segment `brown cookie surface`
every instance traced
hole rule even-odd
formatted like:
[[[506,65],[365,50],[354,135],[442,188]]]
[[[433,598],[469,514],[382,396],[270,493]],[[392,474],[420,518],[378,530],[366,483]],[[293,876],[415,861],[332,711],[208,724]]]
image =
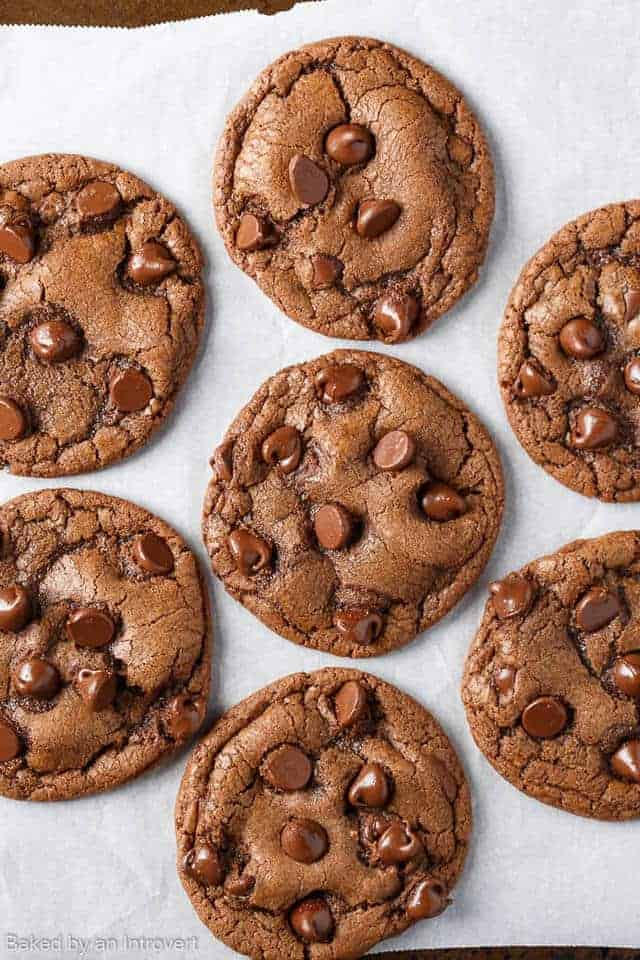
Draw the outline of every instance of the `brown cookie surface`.
[[[212,459],[214,473],[204,501],[203,534],[214,571],[229,592],[272,629],[295,642],[343,656],[374,656],[405,644],[448,612],[477,578],[492,551],[502,515],[503,487],[499,458],[490,437],[475,416],[439,382],[400,360],[369,352],[342,350],[278,372],[261,387],[230,427]]]
[[[505,407],[515,434],[531,458],[572,490],[607,501],[634,501],[640,499],[640,459],[638,447],[638,425],[640,410],[640,201],[632,201],[599,208],[564,226],[525,266],[507,304],[499,340],[499,378]]]
[[[463,865],[471,828],[470,796],[464,775],[450,743],[433,717],[414,700],[377,678],[356,670],[326,669],[310,674],[296,674],[277,681],[231,709],[195,749],[185,772],[176,807],[179,875],[200,918],[217,937],[242,954],[265,960],[280,958],[356,958],[385,937],[396,935],[420,919],[432,919],[444,910]]]
[[[194,556],[179,535],[160,519],[129,502],[99,493],[61,489],[30,493],[13,499],[0,508],[2,551],[0,559],[0,793],[17,799],[58,800],[108,789],[134,777],[181,744],[199,727],[205,714],[210,680],[210,630],[207,598]]]
[[[204,293],[201,278],[201,257],[196,242],[172,204],[134,176],[111,164],[78,156],[48,154],[0,165],[0,464],[16,474],[51,477],[92,471],[129,455],[145,443],[168,414],[192,364],[204,322]]]
[[[416,336],[453,305],[476,280],[485,254],[494,205],[493,167],[485,137],[459,91],[434,69],[389,44],[361,37],[343,37],[315,43],[287,54],[265,69],[228,119],[218,150],[215,171],[215,208],[218,225],[230,256],[286,314],[307,327],[334,337],[395,342]]]
[[[466,661],[462,693],[472,734],[480,749],[499,773],[520,790],[544,802],[576,814],[618,821],[640,816],[640,634],[637,623],[640,612],[640,532],[621,532],[572,543],[493,584],[483,619]]]

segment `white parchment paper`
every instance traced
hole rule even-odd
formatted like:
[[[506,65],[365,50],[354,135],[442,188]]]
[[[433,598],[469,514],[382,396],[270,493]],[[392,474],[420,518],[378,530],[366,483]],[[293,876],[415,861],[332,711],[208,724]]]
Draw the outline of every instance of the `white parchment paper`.
[[[371,34],[397,43],[444,71],[466,94],[491,138],[497,174],[497,211],[487,262],[478,287],[430,332],[409,344],[383,349],[438,376],[474,409],[493,432],[504,460],[508,499],[502,536],[482,581],[445,621],[401,651],[361,664],[407,691],[433,710],[458,748],[473,788],[475,819],[473,845],[453,906],[437,921],[422,923],[392,944],[395,948],[523,944],[583,944],[640,947],[637,870],[640,822],[617,825],[582,820],[525,798],[494,773],[472,743],[458,694],[463,659],[485,603],[487,581],[574,538],[640,525],[640,505],[601,505],[566,490],[528,460],[507,425],[495,382],[496,333],[507,296],[522,264],[563,222],[602,203],[637,196],[640,191],[640,58],[637,40],[637,4],[630,0],[536,0],[325,0],[270,18],[249,12],[133,31],[41,28],[0,28],[0,161],[42,151],[72,151],[109,159],[131,170],[176,201],[198,235],[207,257],[208,326],[196,367],[169,424],[149,447],[121,465],[65,482],[130,498],[164,517],[187,537],[206,565],[198,528],[210,453],[233,416],[265,378],[281,367],[328,351],[339,345],[287,320],[229,260],[213,225],[210,197],[210,162],[225,116],[263,66],[281,53],[308,41],[345,33]],[[44,805],[0,801],[0,957],[232,958],[233,954],[201,927],[178,881],[174,865],[173,804],[187,753],[116,792],[72,802]],[[340,661],[293,645],[268,631],[209,578],[215,606],[216,633],[212,709],[217,714],[259,687],[286,673]],[[0,499],[52,483],[1,476]]]

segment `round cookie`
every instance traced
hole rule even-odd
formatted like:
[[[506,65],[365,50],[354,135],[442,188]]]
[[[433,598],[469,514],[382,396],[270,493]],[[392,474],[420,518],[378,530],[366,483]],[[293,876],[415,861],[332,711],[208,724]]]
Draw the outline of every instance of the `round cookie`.
[[[60,489],[24,494],[0,507],[0,794],[17,799],[58,800],[109,789],[133,778],[184,742],[199,727],[205,715],[210,681],[210,634],[208,602],[195,557],[179,535],[160,519],[127,501],[94,492]]]
[[[452,307],[475,282],[485,255],[494,207],[494,174],[488,146],[479,124],[458,90],[434,69],[392,45],[361,37],[343,37],[315,43],[285,55],[265,69],[227,120],[216,158],[214,191],[217,223],[230,256],[286,314],[301,324],[330,337],[395,342],[412,338]]]
[[[640,816],[640,635],[637,624],[640,613],[640,532],[611,533],[595,539],[576,541],[491,585],[483,620],[466,662],[462,692],[470,729],[478,746],[499,773],[520,790],[544,802],[576,814],[610,820],[622,820]]]
[[[282,370],[265,383],[233,422],[212,460],[214,472],[204,503],[203,534],[213,569],[228,591],[272,629],[295,642],[343,656],[363,657],[377,655],[403,645],[444,616],[477,579],[490,554],[499,528],[503,504],[503,482],[497,453],[483,425],[441,383],[402,361],[375,353],[343,350]]]
[[[563,227],[525,266],[507,304],[499,341],[499,379],[507,414],[518,439],[532,459],[572,490],[607,501],[634,501],[640,499],[640,460],[636,435],[640,408],[640,200],[598,208]]]
[[[194,238],[172,205],[136,177],[111,164],[77,156],[49,154],[0,165],[0,464],[16,474],[51,477],[92,471],[125,457],[143,445],[167,416],[192,364],[204,322],[204,293],[201,278],[201,256]]]
[[[397,935],[417,920],[435,917],[445,909],[464,862],[472,824],[469,790],[453,748],[434,718],[414,700],[378,678],[355,670],[325,669],[309,674],[297,674],[276,681],[230,710],[195,748],[187,767],[176,804],[178,866],[183,885],[202,921],[221,939],[236,951],[261,960],[360,957],[383,938]]]

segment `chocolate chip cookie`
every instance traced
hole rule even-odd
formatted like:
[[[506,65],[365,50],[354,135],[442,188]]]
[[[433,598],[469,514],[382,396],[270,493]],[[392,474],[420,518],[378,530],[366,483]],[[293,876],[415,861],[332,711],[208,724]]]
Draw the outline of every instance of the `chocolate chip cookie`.
[[[160,519],[127,501],[97,493],[60,489],[25,494],[0,507],[0,794],[18,799],[57,800],[108,789],[136,776],[186,740],[200,726],[206,710],[210,673],[210,648],[208,603],[195,558],[180,536]]]
[[[640,200],[606,206],[591,212],[564,226],[525,266],[507,304],[499,342],[499,378],[507,413],[516,435],[528,454],[563,484],[583,494],[607,501],[634,501],[640,499],[640,453],[638,427],[640,420]]]
[[[359,957],[380,940],[396,935],[418,920],[435,917],[448,906],[450,893],[462,869],[471,829],[470,796],[462,769],[447,738],[431,715],[411,698],[373,676],[355,670],[327,669],[310,674],[296,674],[275,682],[231,709],[196,747],[185,772],[176,807],[179,875],[201,920],[230,947],[257,960]]]
[[[205,317],[200,254],[193,237],[172,204],[129,173],[107,163],[72,155],[43,155],[0,165],[0,464],[16,474],[51,477],[94,470],[125,457],[144,444],[169,413],[194,357]]]
[[[214,472],[204,503],[203,532],[213,569],[228,591],[272,629],[293,641],[339,655],[361,657],[377,655],[403,645],[444,616],[476,580],[491,552],[500,524],[503,502],[502,476],[497,453],[483,425],[441,383],[403,362],[376,353],[342,350],[281,371],[265,383],[231,425],[212,460]]]
[[[391,45],[362,37],[345,37],[315,43],[283,56],[263,72],[228,119],[218,151],[215,172],[215,207],[218,225],[230,256],[287,315],[307,327],[333,337],[396,342],[415,337],[449,309],[475,283],[486,249],[494,205],[494,177],[488,146],[477,121],[459,91],[431,67]]]
[[[577,541],[492,584],[482,623],[467,660],[462,691],[470,727],[476,743],[496,770],[518,788],[544,802],[576,814],[617,821],[640,816],[640,532],[611,533],[595,539]]]

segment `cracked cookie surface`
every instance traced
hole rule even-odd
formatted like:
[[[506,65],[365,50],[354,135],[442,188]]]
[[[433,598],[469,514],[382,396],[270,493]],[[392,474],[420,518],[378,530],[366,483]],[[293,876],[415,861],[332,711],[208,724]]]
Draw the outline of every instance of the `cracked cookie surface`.
[[[111,164],[72,155],[49,155],[25,158],[0,166],[0,464],[16,474],[50,477],[91,471],[121,459],[142,446],[167,416],[192,364],[204,322],[204,292],[200,277],[201,257],[197,244],[173,205],[136,177]]]
[[[640,721],[637,702],[640,697],[640,532],[610,533],[596,539],[576,541],[491,585],[483,620],[467,657],[462,690],[468,721],[476,743],[494,768],[514,786],[539,800],[575,814],[620,821],[640,815]]]
[[[265,383],[233,422],[212,460],[214,472],[204,501],[203,534],[213,569],[228,591],[272,629],[293,641],[342,656],[363,657],[377,655],[403,645],[444,616],[477,579],[490,554],[499,529],[503,504],[503,483],[498,455],[483,425],[441,383],[402,361],[370,352],[343,350],[282,370]]]
[[[94,492],[60,489],[22,495],[0,507],[0,792],[15,799],[58,800],[108,789],[136,776],[181,744],[199,727],[205,714],[210,680],[210,635],[208,602],[195,557],[179,535],[160,519],[127,501]]]
[[[315,43],[287,54],[265,69],[228,119],[217,154],[214,183],[216,220],[230,256],[287,315],[307,327],[333,337],[394,342],[414,337],[454,305],[476,280],[485,253],[494,206],[493,168],[484,134],[460,93],[434,69],[389,44],[361,37],[345,37]]]
[[[470,792],[453,748],[434,718],[410,697],[373,676],[355,670],[327,669],[308,674],[297,674],[278,680],[231,709],[196,747],[187,766],[176,804],[178,866],[182,883],[202,921],[233,950],[262,960],[359,957],[380,940],[398,934],[420,919],[434,918],[447,907],[452,889],[462,869],[471,831]]]
[[[585,495],[608,501],[637,501],[640,497],[640,200],[597,208],[563,227],[525,266],[507,304],[499,340],[499,379],[506,410],[513,430],[529,456],[563,484]]]

